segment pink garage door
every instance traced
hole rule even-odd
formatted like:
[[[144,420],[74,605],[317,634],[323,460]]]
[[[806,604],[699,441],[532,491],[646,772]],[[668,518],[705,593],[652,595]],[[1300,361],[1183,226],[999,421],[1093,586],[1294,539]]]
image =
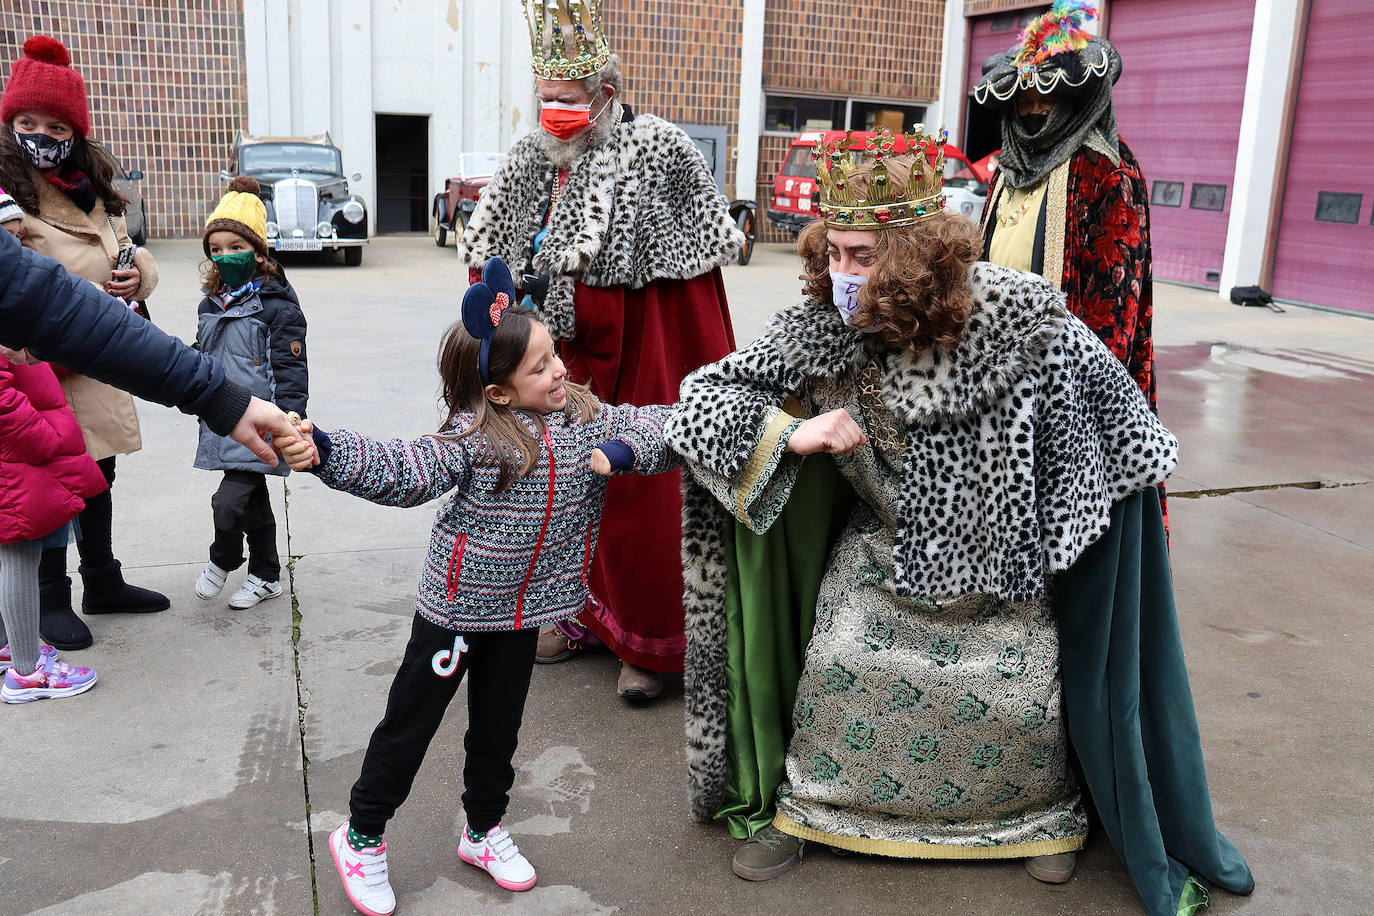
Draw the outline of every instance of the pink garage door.
[[[971,159],[976,160],[1001,147],[1000,116],[997,110],[978,106],[972,96],[972,89],[982,80],[982,64],[991,56],[1005,52],[1017,44],[1024,25],[1048,7],[1036,7],[993,14],[971,19],[966,79],[967,111],[962,147]]]
[[[1108,35],[1123,57],[1123,73],[1113,92],[1120,133],[1139,159],[1149,188],[1154,277],[1216,287],[1222,265],[1236,159],[1253,17],[1253,0],[1118,0],[1109,4]]]
[[[1374,43],[1374,20],[1368,0],[1313,0],[1303,59],[1275,260],[1273,292],[1277,297],[1374,313],[1374,158],[1368,147],[1374,134],[1374,63],[1369,52]]]

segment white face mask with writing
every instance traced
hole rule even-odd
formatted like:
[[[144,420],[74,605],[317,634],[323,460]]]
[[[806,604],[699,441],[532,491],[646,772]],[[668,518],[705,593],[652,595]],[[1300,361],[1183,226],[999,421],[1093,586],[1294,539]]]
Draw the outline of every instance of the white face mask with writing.
[[[878,328],[864,326],[856,326],[853,322],[858,303],[859,290],[870,278],[863,276],[851,275],[831,270],[830,274],[832,281],[832,295],[833,301],[845,324],[864,333],[874,333]]]

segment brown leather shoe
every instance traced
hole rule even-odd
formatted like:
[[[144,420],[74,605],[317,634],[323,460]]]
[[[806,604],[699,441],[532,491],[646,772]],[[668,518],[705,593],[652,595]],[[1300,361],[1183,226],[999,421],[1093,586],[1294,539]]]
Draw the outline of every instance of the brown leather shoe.
[[[621,698],[631,702],[644,702],[654,699],[662,693],[662,676],[656,672],[623,662],[617,685],[617,693]]]
[[[556,627],[550,627],[539,634],[535,659],[536,663],[545,664],[552,664],[569,660],[584,650],[584,645],[579,641],[571,640]]]
[[[1060,884],[1068,882],[1075,871],[1077,854],[1073,852],[1060,853],[1060,854],[1031,857],[1025,860],[1026,869],[1031,876],[1042,882],[1054,884]]]

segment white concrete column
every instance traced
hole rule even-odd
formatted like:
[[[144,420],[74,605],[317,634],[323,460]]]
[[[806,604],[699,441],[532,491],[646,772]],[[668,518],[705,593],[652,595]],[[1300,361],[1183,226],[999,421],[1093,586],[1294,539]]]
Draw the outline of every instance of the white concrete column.
[[[445,178],[455,173],[458,157],[465,147],[464,126],[470,112],[467,74],[469,46],[473,40],[472,13],[473,2],[433,3],[429,12],[432,41],[432,56],[430,81],[428,186],[431,196],[443,189]]]
[[[1274,199],[1273,183],[1280,157],[1287,154],[1281,147],[1288,83],[1294,56],[1301,53],[1295,39],[1302,0],[1258,0],[1256,2],[1225,249],[1220,279],[1219,296],[1227,300],[1232,286],[1258,285],[1267,254],[1268,233],[1271,211],[1282,202]]]
[[[362,181],[350,182],[350,190],[364,199],[369,214],[370,232],[375,232],[375,214],[376,204],[372,37],[371,0],[336,0],[330,24],[332,32],[331,53],[338,77],[332,82],[331,133],[342,155],[345,174],[360,173]]]
[[[332,129],[332,122],[331,5],[317,0],[302,0],[298,10],[292,17],[293,47],[297,49],[293,76],[297,98],[293,121],[294,128],[304,135],[318,134]]]
[[[762,74],[764,33],[766,16],[766,0],[744,0],[741,45],[741,60],[738,125],[734,182],[734,195],[736,199],[753,200],[757,193],[757,172],[762,113],[764,104]]]
[[[265,92],[269,103],[267,121],[264,132],[276,135],[289,135],[292,131],[292,87],[290,19],[287,0],[262,0],[264,9],[264,31],[259,37],[264,53]]]
[[[539,114],[533,102],[533,76],[530,66],[530,40],[522,3],[504,1],[501,5],[505,13],[502,35],[500,61],[500,151],[507,151],[513,142],[535,128]]]
[[[467,151],[501,151],[502,109],[500,60],[502,56],[504,31],[508,18],[500,4],[479,1],[465,3],[466,39],[465,44],[467,51],[462,69],[465,106],[470,116],[464,119],[464,144]]]
[[[248,103],[248,122],[245,126],[250,133],[263,134],[270,132],[272,102],[269,90],[269,77],[267,19],[267,0],[243,0],[245,62]]]
[[[962,115],[967,103],[967,89],[965,85],[968,29],[963,0],[947,0],[942,41],[943,53],[938,101],[929,110],[926,117],[926,128],[933,131],[943,124],[948,128],[950,135],[949,142],[961,147]]]

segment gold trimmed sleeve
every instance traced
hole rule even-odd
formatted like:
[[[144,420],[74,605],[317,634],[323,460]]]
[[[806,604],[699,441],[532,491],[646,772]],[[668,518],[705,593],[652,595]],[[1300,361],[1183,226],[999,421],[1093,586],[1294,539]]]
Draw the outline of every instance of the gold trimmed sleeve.
[[[730,482],[729,493],[731,505],[737,518],[755,533],[761,533],[771,526],[785,504],[800,464],[800,458],[786,453],[788,439],[802,421],[778,408],[770,408],[761,420],[759,439],[738,480]]]

